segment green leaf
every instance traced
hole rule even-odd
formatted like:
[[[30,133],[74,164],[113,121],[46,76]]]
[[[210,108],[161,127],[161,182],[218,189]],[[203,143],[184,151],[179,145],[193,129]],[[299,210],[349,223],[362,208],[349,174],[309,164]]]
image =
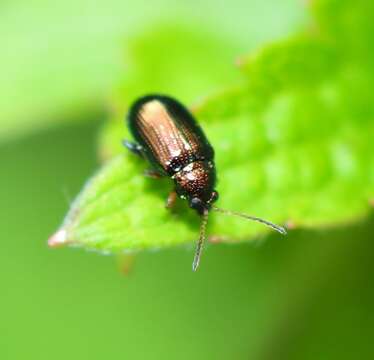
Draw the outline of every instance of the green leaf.
[[[185,242],[192,239],[196,233],[194,227],[198,222],[198,218],[190,212],[183,214],[172,214],[165,209],[163,198],[167,195],[168,189],[167,182],[162,180],[156,182],[142,175],[142,165],[130,153],[116,158],[108,164],[88,183],[80,196],[73,205],[60,231],[51,239],[52,245],[62,242],[67,242],[95,249],[114,251],[161,247]]]
[[[337,34],[326,31],[324,35],[313,35],[306,33],[266,47],[251,57],[242,58],[243,83],[210,97],[195,108],[195,113],[216,150],[220,197],[219,206],[263,217],[278,223],[287,223],[293,226],[318,227],[330,226],[358,220],[369,212],[369,200],[374,197],[374,147],[372,141],[374,134],[372,82],[373,78],[371,68],[359,57],[340,56],[342,52]],[[170,185],[167,181],[159,182],[142,177],[142,171],[148,166],[122,150],[123,155],[107,163],[85,188],[73,207],[59,233],[52,239],[52,243],[65,242],[100,250],[113,251],[163,247],[196,240],[199,219],[184,205],[173,215],[162,207]],[[249,240],[266,232],[266,227],[212,212],[207,233],[222,241],[232,242]],[[120,151],[113,147],[110,156]],[[361,17],[368,16],[362,11]],[[115,136],[116,142],[121,136]]]
[[[219,33],[240,44],[241,49],[290,32],[300,21],[303,11],[301,6],[297,7],[290,1],[272,5],[273,14],[269,14],[268,18],[272,26],[262,21],[261,15],[268,10],[268,5],[259,0],[235,0],[231,7],[216,6],[211,0],[200,1],[198,8],[194,2],[178,2],[171,0],[153,0],[151,9],[148,2],[131,0],[127,1],[113,0],[92,4],[84,0],[67,0],[62,2],[44,1],[42,7],[40,0],[29,0],[26,5],[23,0],[0,1],[0,35],[1,45],[0,68],[0,100],[1,116],[0,141],[17,137],[71,121],[86,121],[101,116],[107,104],[108,95],[123,73],[123,68],[128,66],[127,43],[139,32],[147,28],[152,32],[161,18],[168,23],[188,23],[192,29],[219,29]],[[231,55],[229,46],[226,53],[221,54],[221,63],[229,67],[227,60]],[[152,59],[138,57],[137,61],[150,63]],[[196,48],[191,50],[194,60],[197,56]],[[242,8],[251,8],[250,12],[243,12]],[[234,18],[236,26],[231,26]],[[210,46],[209,41],[204,44]]]
[[[207,95],[224,88],[228,84],[240,81],[240,75],[233,66],[233,59],[239,54],[237,46],[225,39],[201,29],[197,31],[189,27],[173,24],[160,24],[151,31],[141,35],[128,44],[130,55],[129,61],[132,66],[132,71],[125,74],[114,94],[112,104],[115,109],[114,116],[107,122],[99,140],[100,159],[106,160],[124,151],[119,140],[129,134],[125,133],[124,116],[130,103],[136,98],[145,94],[156,93],[173,94],[184,103],[190,103],[198,98],[199,94]]]
[[[321,33],[329,36],[330,39],[334,40],[342,55],[350,59],[355,58],[365,62],[368,60],[373,61],[374,48],[370,45],[374,31],[374,25],[372,18],[369,14],[373,14],[374,10],[374,3],[369,0],[315,0],[312,5],[312,9],[316,19],[318,28]]]

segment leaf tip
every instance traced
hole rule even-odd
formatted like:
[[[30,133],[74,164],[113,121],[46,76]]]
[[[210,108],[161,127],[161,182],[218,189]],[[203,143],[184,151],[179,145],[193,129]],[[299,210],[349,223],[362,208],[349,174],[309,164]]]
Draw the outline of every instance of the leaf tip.
[[[51,236],[48,240],[48,246],[52,248],[60,247],[65,245],[68,243],[67,238],[67,231],[63,228],[61,228]]]

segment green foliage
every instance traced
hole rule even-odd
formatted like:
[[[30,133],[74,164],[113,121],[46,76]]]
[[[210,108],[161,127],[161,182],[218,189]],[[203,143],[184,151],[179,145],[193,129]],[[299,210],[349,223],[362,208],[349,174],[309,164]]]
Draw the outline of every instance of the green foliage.
[[[174,24],[161,24],[152,28],[152,30],[140,35],[127,44],[130,55],[129,65],[132,72],[124,74],[117,95],[118,107],[125,109],[134,98],[144,94],[145,85],[149,93],[158,92],[173,93],[184,102],[189,102],[196,99],[196,94],[206,94],[218,88],[224,88],[230,81],[240,78],[232,65],[233,60],[239,53],[238,46],[224,38],[218,37],[203,29],[197,31],[192,28]]]
[[[371,142],[374,132],[371,83],[373,79],[371,58],[363,55],[371,52],[362,45],[358,48],[345,36],[350,33],[350,21],[343,21],[353,5],[355,24],[354,31],[361,35],[362,28],[369,30],[368,14],[359,5],[346,1],[339,5],[340,10],[335,25],[327,26],[324,17],[334,2],[320,0],[314,8],[320,28],[265,47],[253,56],[241,58],[240,64],[244,77],[233,86],[234,77],[226,76],[231,84],[217,95],[210,96],[193,109],[215,148],[221,197],[219,203],[221,207],[247,212],[280,223],[314,227],[329,226],[353,221],[367,214],[369,201],[374,191],[374,147]],[[104,133],[102,140],[102,155],[106,160],[119,153],[118,157],[106,164],[84,189],[68,215],[60,233],[63,242],[106,251],[117,251],[161,247],[196,240],[198,220],[183,204],[174,215],[162,208],[169,184],[167,180],[160,183],[143,177],[142,172],[147,166],[119,147],[123,123],[114,120]],[[126,105],[130,96],[140,94],[142,88],[164,91],[188,100],[194,92],[183,92],[183,83],[199,78],[197,88],[216,83],[215,73],[221,69],[220,65],[203,61],[193,55],[193,73],[186,75],[184,69],[189,63],[184,57],[185,42],[175,44],[172,57],[162,56],[153,63],[153,51],[160,46],[147,46],[134,53],[146,59],[146,48],[152,51],[146,60],[139,60],[138,72],[124,86]],[[218,214],[211,214],[208,232],[223,241],[232,242],[248,240],[269,231],[264,227]],[[154,33],[145,42],[151,44],[169,44],[168,32]],[[211,56],[220,42],[206,39],[206,46],[191,36],[191,42],[195,42]],[[165,81],[166,76],[173,81],[180,75],[188,80],[174,83]],[[202,73],[206,78],[200,79]]]
[[[270,38],[278,37],[292,30],[299,21],[303,11],[302,7],[295,7],[292,0],[272,4],[272,10],[276,16],[271,17],[272,27],[263,22],[261,16],[269,6],[261,0],[234,0],[231,7],[217,6],[213,0],[202,0],[198,7],[192,2],[177,2],[173,0],[154,0],[150,8],[148,1],[126,0],[110,0],[95,3],[83,0],[68,0],[58,3],[48,0],[14,0],[0,2],[0,35],[1,45],[0,68],[0,100],[1,116],[0,141],[11,139],[61,124],[84,121],[101,116],[107,104],[108,95],[123,72],[123,68],[128,66],[128,45],[135,34],[148,28],[151,33],[156,23],[162,19],[168,23],[185,23],[193,24],[192,28],[216,29],[220,23],[219,33],[230,38],[243,49]],[[232,55],[228,52],[220,54],[222,63],[229,67],[227,60]],[[243,8],[251,8],[250,14],[239,10]],[[209,10],[209,18],[205,15]],[[235,18],[235,26],[231,25]]]
[[[238,53],[237,47],[228,41],[201,30],[197,32],[181,25],[161,25],[147,32],[128,44],[130,51],[130,61],[133,71],[129,74],[125,74],[114,94],[112,105],[115,109],[114,117],[105,124],[105,131],[101,132],[99,150],[101,159],[105,160],[123,152],[123,148],[119,139],[130,136],[126,131],[123,121],[126,112],[130,104],[134,99],[147,93],[159,93],[172,94],[185,104],[196,100],[196,94],[205,94],[214,93],[229,83],[234,83],[240,79],[238,72],[232,65],[233,59]]]

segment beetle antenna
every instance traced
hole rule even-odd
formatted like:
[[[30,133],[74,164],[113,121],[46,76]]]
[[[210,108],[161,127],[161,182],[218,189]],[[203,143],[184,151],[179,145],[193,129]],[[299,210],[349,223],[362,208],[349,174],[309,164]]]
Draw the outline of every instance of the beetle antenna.
[[[271,222],[258,217],[250,216],[246,214],[240,213],[233,211],[222,209],[215,206],[210,207],[215,211],[220,212],[229,215],[237,216],[245,219],[255,221],[263,224],[275,230],[284,235],[288,234],[287,233],[286,229],[283,227],[275,224]]]
[[[208,219],[208,209],[204,209],[203,216],[200,228],[200,232],[199,239],[196,246],[195,254],[192,266],[193,271],[196,271],[199,265],[200,260],[204,242],[205,239],[206,227]]]

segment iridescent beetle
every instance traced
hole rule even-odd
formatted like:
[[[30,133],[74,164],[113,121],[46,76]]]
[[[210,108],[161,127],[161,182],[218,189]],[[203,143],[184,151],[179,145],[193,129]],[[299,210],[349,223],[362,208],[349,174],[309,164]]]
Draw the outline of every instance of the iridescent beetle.
[[[174,180],[175,187],[168,197],[167,207],[171,207],[175,201],[177,196],[188,201],[190,207],[196,210],[202,218],[199,240],[198,240],[192,267],[195,272],[199,264],[205,236],[205,232],[209,211],[214,210],[225,214],[237,216],[262,223],[285,235],[287,231],[282,227],[260,218],[219,208],[212,204],[218,199],[218,193],[215,189],[216,179],[216,172],[214,160],[214,151],[203,131],[189,111],[180,103],[171,97],[160,95],[148,95],[137,100],[130,109],[127,117],[129,128],[136,142],[124,141],[124,146],[134,153],[148,160],[153,168],[147,172],[150,176],[157,177],[167,176]]]

